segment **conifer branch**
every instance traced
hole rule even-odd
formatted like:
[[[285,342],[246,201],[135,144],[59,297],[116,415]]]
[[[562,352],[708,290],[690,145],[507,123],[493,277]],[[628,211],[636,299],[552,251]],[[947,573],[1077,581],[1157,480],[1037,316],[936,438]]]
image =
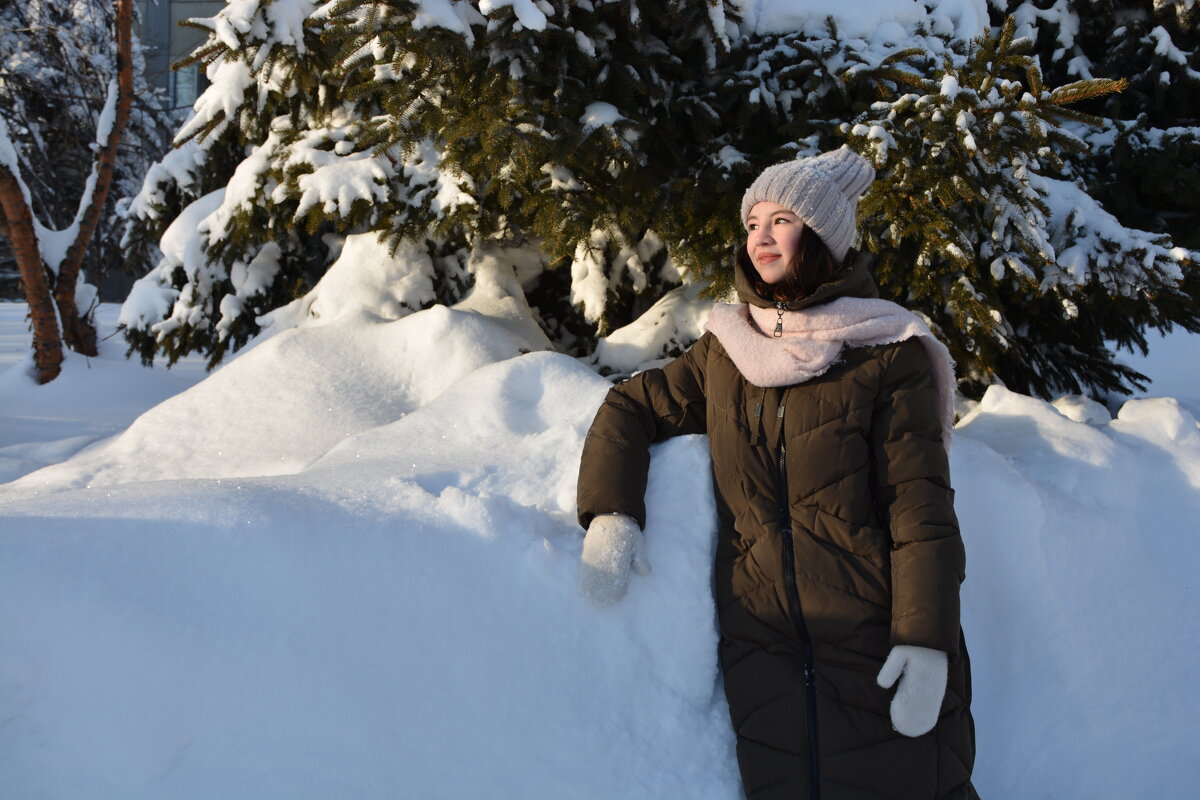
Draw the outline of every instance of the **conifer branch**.
[[[1123,92],[1130,85],[1127,78],[1119,79],[1095,79],[1078,81],[1074,83],[1055,88],[1050,94],[1048,102],[1058,105],[1066,105],[1080,102],[1104,95]]]

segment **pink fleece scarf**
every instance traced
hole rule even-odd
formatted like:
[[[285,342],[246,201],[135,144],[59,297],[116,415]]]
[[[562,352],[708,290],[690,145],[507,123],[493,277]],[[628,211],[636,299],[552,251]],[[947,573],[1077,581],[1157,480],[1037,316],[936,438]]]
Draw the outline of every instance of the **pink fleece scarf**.
[[[783,336],[773,337],[779,315],[778,310],[745,304],[714,304],[706,326],[722,344],[743,376],[752,384],[762,387],[777,387],[802,383],[822,374],[839,361],[843,349],[888,344],[917,337],[926,348],[938,394],[943,440],[948,446],[953,428],[955,380],[953,362],[946,347],[934,337],[921,318],[893,302],[879,299],[842,297],[830,302],[797,311],[783,312]]]

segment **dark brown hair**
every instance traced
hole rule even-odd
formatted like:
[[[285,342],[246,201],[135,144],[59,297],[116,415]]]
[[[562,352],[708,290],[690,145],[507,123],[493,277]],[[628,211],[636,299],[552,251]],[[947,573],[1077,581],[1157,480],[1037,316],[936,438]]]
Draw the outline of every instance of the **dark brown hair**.
[[[802,299],[813,293],[819,286],[830,281],[844,268],[845,262],[839,262],[818,235],[806,225],[801,231],[795,254],[786,267],[783,280],[771,285],[763,281],[751,259],[744,243],[736,248],[735,263],[743,272],[754,291],[764,299],[774,302],[789,302]]]

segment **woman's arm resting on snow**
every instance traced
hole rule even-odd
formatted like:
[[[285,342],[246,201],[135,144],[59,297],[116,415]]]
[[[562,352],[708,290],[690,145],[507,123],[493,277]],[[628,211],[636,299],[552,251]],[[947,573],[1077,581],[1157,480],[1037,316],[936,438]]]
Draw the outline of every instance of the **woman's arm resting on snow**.
[[[892,538],[892,644],[917,646],[941,651],[953,658],[958,653],[960,616],[959,588],[965,573],[965,555],[953,506],[953,491],[950,486],[948,456],[942,439],[937,394],[923,344],[911,338],[897,347],[884,379],[874,414],[872,442],[880,504]]]
[[[597,412],[586,438],[581,459],[577,496],[579,524],[586,530],[596,514],[619,513],[634,519],[641,528],[645,525],[645,492],[650,458],[649,446],[673,436],[705,432],[705,399],[704,364],[712,334],[707,333],[683,355],[661,369],[647,370],[612,388]]]

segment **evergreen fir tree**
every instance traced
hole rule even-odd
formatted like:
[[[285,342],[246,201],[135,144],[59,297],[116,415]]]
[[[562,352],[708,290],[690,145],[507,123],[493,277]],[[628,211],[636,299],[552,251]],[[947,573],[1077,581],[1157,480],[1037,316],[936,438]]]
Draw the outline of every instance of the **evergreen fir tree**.
[[[1127,90],[1086,101],[1080,107],[1103,118],[1092,126],[1068,125],[1089,147],[1066,155],[1065,172],[1128,228],[1169,235],[1175,244],[1195,250],[1200,248],[1200,44],[1200,5],[1191,0],[1078,0],[1050,5],[1009,0],[1006,10],[1018,18],[1018,34],[1035,39],[1034,56],[1050,81],[1062,82],[1091,77],[1126,78]],[[1116,308],[1105,326],[1111,342],[1145,352],[1147,330],[1169,331],[1174,323],[1196,331],[1197,300],[1200,296],[1200,270],[1184,270],[1182,291],[1164,293],[1154,300],[1159,313],[1146,313],[1135,307]]]
[[[162,350],[172,359],[198,349],[215,362],[258,330],[257,316],[307,291],[334,255],[319,243],[329,236],[376,230],[397,248],[403,240],[424,242],[437,262],[437,299],[454,301],[470,286],[471,252],[486,242],[537,246],[547,264],[570,267],[569,283],[551,276],[529,294],[555,339],[586,352],[596,336],[630,320],[683,278],[667,253],[668,239],[691,235],[669,213],[675,198],[701,196],[694,182],[679,179],[699,160],[719,118],[704,100],[726,38],[719,7],[705,3],[561,3],[519,8],[497,2],[489,20],[466,2],[443,8],[458,14],[431,26],[424,5],[407,2],[335,2],[320,8],[305,0],[266,0],[227,7],[214,19],[194,23],[213,31],[198,54],[212,84],[177,137],[180,148],[153,171],[130,209],[129,256],[143,259],[187,206],[206,200],[202,248],[189,265],[167,253],[127,303],[126,335],[145,360]],[[250,294],[231,283],[237,265],[251,263],[271,243],[280,253],[261,269]],[[281,32],[277,19],[308,21]],[[314,267],[308,274],[295,262],[303,254]],[[252,150],[239,164],[235,153]],[[286,3],[290,13],[271,15]]]
[[[1200,147],[1200,6],[1191,0],[1075,0],[1062,7],[1042,10],[1029,3],[1010,3],[1011,10],[1023,21],[1023,34],[1036,38],[1035,55],[1051,82],[1095,77],[1126,78],[1130,85],[1125,92],[1091,101],[1084,108],[1105,118],[1105,124],[1081,133],[1091,146],[1089,150],[1067,160],[1089,191],[1126,225],[1148,231],[1170,233],[1176,243],[1194,249],[1200,248]]]
[[[127,208],[124,245],[127,258],[149,274],[136,284],[120,318],[131,348],[148,364],[159,351],[172,363],[189,352],[202,352],[214,366],[230,348],[237,349],[260,330],[255,318],[309,290],[330,262],[319,230],[297,228],[292,218],[296,206],[294,198],[281,198],[287,209],[276,209],[273,193],[286,180],[291,146],[306,147],[309,120],[332,115],[335,104],[322,80],[330,64],[320,40],[320,26],[305,22],[320,4],[306,0],[264,0],[227,6],[215,18],[188,20],[188,24],[209,31],[209,40],[183,64],[201,61],[211,84],[195,103],[192,115],[175,136],[175,149],[149,170],[141,189]],[[333,142],[320,138],[311,145],[313,152],[329,153]],[[199,248],[190,242],[198,234]]]
[[[883,291],[930,316],[957,360],[965,390],[976,393],[999,379],[1016,391],[1046,395],[1064,391],[1103,393],[1122,390],[1141,376],[1113,360],[1105,342],[1126,340],[1134,327],[1200,323],[1184,277],[1191,268],[1190,254],[1172,247],[1167,237],[1126,229],[1078,187],[1063,178],[1063,156],[1088,149],[1067,125],[1099,122],[1074,106],[1125,89],[1124,81],[1085,79],[1054,89],[1046,88],[1027,39],[1015,39],[1016,18],[1010,18],[997,36],[988,36],[942,64],[940,77],[929,77],[922,53],[903,54],[857,74],[898,97],[876,103],[849,131],[850,143],[876,159],[880,178],[861,204],[865,246],[881,255],[877,273]]]
[[[863,205],[867,247],[880,253],[880,278],[886,293],[924,311],[949,342],[973,391],[998,378],[1028,392],[1118,388],[1138,376],[1113,365],[1103,340],[1188,316],[1190,267],[1166,239],[1123,228],[1078,186],[1063,157],[1085,145],[1065,120],[1083,120],[1076,106],[1117,86],[1085,81],[1047,90],[1013,32],[974,51],[941,22],[884,37],[843,37],[831,21],[822,29],[756,35],[740,21],[729,3],[612,0],[512,2],[242,0],[201,24],[211,35],[198,54],[212,83],[177,139],[181,146],[152,171],[130,211],[129,253],[146,260],[160,240],[164,256],[134,291],[122,315],[127,337],[144,358],[204,351],[214,363],[260,329],[262,315],[307,292],[336,256],[344,236],[373,232],[395,249],[423,253],[413,263],[425,281],[400,304],[404,313],[436,301],[453,303],[470,291],[478,266],[506,253],[545,331],[559,349],[586,356],[600,337],[629,322],[683,280],[727,286],[732,250],[744,236],[736,216],[742,190],[765,165],[850,142],[881,165],[881,181]],[[688,343],[675,335],[660,355],[673,355]],[[1120,309],[1138,312],[1123,324]]]

